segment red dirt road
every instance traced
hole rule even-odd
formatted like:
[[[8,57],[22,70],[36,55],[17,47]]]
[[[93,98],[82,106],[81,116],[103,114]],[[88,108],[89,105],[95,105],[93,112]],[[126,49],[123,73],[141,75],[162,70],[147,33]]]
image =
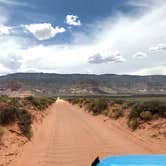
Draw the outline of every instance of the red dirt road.
[[[162,152],[162,147],[157,147],[153,148],[149,143],[149,145],[144,141],[130,135],[119,127],[112,125],[113,126],[108,126],[104,124],[103,120],[95,117],[79,109],[75,106],[73,106],[62,100],[58,100],[51,108],[50,113],[45,119],[37,131],[34,132],[35,134],[32,141],[23,147],[22,151],[18,157],[17,162],[12,166],[89,166],[93,159],[97,156],[104,157],[102,156],[107,156],[123,154],[133,154],[158,153]]]

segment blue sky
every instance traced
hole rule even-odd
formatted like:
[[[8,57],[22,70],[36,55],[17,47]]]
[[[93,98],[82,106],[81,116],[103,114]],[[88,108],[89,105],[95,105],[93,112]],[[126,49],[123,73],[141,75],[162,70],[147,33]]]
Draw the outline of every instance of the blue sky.
[[[11,17],[10,26],[17,26],[22,24],[43,23],[50,23],[54,26],[59,25],[59,26],[63,26],[67,28],[69,28],[65,23],[65,19],[66,15],[75,15],[79,16],[80,19],[81,17],[81,21],[84,26],[74,27],[73,26],[75,32],[83,31],[88,33],[88,28],[86,27],[94,22],[94,23],[99,20],[105,19],[107,17],[113,16],[120,12],[121,13],[128,14],[136,12],[139,8],[135,6],[131,6],[123,0],[101,0],[103,1],[97,0],[90,0],[92,1],[86,0],[50,0],[46,1],[42,0],[38,0],[34,1],[35,0],[23,1],[13,1],[12,0],[13,4],[8,3],[4,3],[5,0],[2,0],[1,5],[2,5],[8,9],[6,10],[10,10]],[[66,31],[65,34],[61,34],[61,35],[53,39],[52,38],[50,39],[59,42],[64,42],[64,38],[66,42],[70,41],[71,33],[71,31]],[[49,41],[45,41],[43,42],[47,42]],[[10,2],[12,1],[7,1]]]
[[[163,0],[154,1],[156,0],[67,0],[30,0],[26,1],[22,0],[0,0],[0,75],[17,72],[37,72],[60,73],[82,73],[101,74],[105,73],[126,74],[137,74],[141,75],[154,74],[166,74],[166,59],[165,55],[166,51],[166,34],[165,36],[166,22],[165,18],[166,12],[166,2]]]

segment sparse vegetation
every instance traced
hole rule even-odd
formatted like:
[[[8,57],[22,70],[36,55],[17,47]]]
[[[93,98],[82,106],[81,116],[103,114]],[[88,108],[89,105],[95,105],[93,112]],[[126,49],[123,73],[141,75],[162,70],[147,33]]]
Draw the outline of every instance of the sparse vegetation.
[[[50,97],[38,97],[28,96],[30,97],[26,97],[25,100],[26,102],[27,100],[27,103],[32,105],[36,110],[40,110],[40,111],[44,110],[55,101],[55,99]]]
[[[154,115],[158,114],[160,116],[158,117],[165,118],[166,118],[166,104],[165,102],[155,101],[147,101],[149,102],[138,103],[134,106],[129,116],[129,119],[134,118],[140,117],[141,118],[144,120],[144,116],[148,115],[149,116],[151,115],[149,114]],[[145,119],[146,121],[146,116]]]
[[[143,120],[147,121],[152,120],[153,117],[151,112],[149,111],[144,111],[142,112],[141,112],[140,116]]]
[[[87,101],[86,106],[86,108],[88,111],[93,113],[93,115],[95,115],[102,114],[107,108],[108,110],[108,104],[107,100],[103,99],[92,99],[94,100],[90,100],[92,101],[88,103]]]
[[[137,129],[137,128],[139,125],[139,120],[136,118],[132,118],[134,119],[128,119],[128,122],[127,123],[129,128],[133,129],[133,130]]]
[[[107,109],[108,109],[109,104],[107,99],[101,98],[86,99],[84,98],[75,98],[71,99],[68,99],[68,101],[72,104],[78,104],[81,108],[83,105],[88,112],[92,112],[93,115],[104,114],[105,114]]]
[[[111,118],[118,119],[118,118],[124,116],[124,111],[128,111],[127,122],[128,127],[134,130],[142,123],[144,123],[151,120],[161,118],[166,118],[166,103],[165,101],[155,100],[146,100],[148,101],[141,100],[139,101],[134,99],[126,100],[117,99],[101,98],[73,98],[68,100],[69,102],[73,104],[77,104],[84,108],[88,111],[93,113],[93,115],[103,114]]]
[[[32,135],[31,127],[32,121],[32,117],[30,113],[26,110],[22,109],[18,110],[17,114],[18,122],[20,129],[24,135],[30,139]]]
[[[55,99],[54,98],[42,97],[34,97],[32,96],[24,98],[26,99],[20,98],[10,98],[7,96],[1,96],[0,99],[0,104],[2,105],[0,109],[0,125],[5,126],[6,126],[13,123],[17,123],[23,135],[30,139],[32,135],[31,126],[32,122],[32,118],[31,111],[28,110],[27,104],[29,104],[36,110],[43,110],[45,109],[55,101]],[[1,137],[3,133],[2,130],[2,128],[0,128],[1,131],[0,136]]]
[[[10,106],[2,108],[0,110],[0,124],[3,125],[7,125],[13,123],[18,122],[18,124],[22,133],[30,139],[29,134],[31,131],[31,127],[32,119],[31,115],[27,110],[23,110],[16,107]]]
[[[111,109],[113,110],[109,113],[109,117],[116,119],[117,119],[122,116],[123,116],[123,110],[121,109]]]
[[[9,105],[16,107],[21,107],[22,106],[21,99],[17,97],[13,97],[15,98],[10,98],[9,103]]]
[[[9,100],[9,97],[7,95],[4,95],[0,96],[0,102],[5,102],[6,104]]]
[[[165,102],[157,101],[148,101],[146,102],[142,102],[135,104],[135,105],[132,109],[130,113],[128,119],[129,117],[129,122],[134,119],[139,119],[139,121],[143,121],[144,122],[149,121],[153,119],[160,118],[158,117],[162,118],[166,118],[166,104]],[[137,126],[138,128],[138,125]]]
[[[17,113],[18,111],[16,107],[10,106],[6,106],[8,107],[4,107],[0,108],[0,124],[3,125],[7,125],[12,123],[16,121],[17,117]]]

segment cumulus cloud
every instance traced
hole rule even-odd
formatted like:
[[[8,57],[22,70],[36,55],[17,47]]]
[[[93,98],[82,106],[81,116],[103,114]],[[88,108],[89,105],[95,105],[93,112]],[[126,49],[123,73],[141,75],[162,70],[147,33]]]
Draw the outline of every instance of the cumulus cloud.
[[[102,55],[99,53],[95,54],[95,55],[90,57],[88,61],[90,64],[96,64],[107,63],[111,63],[109,62],[113,63],[117,63],[124,62],[125,61],[124,57],[121,56],[119,52],[116,52],[112,54],[108,56],[109,55],[104,56],[106,55]]]
[[[35,24],[25,25],[25,28],[30,32],[39,40],[45,40],[55,37],[57,34],[62,33],[66,31],[65,28],[61,27],[56,27],[54,28],[51,24],[47,23],[43,23],[41,24]]]
[[[162,50],[166,50],[166,43],[161,43],[159,44],[158,44],[155,46],[149,48],[150,51],[157,51]]]
[[[138,52],[134,54],[133,57],[135,59],[143,59],[147,57],[147,54],[144,52]]]
[[[22,53],[24,49],[26,49],[31,46],[32,43],[33,45],[33,41],[30,41],[24,38],[25,37],[20,37],[12,35],[12,37],[9,33],[9,35],[0,35],[0,65],[2,69],[0,73],[6,73],[17,72],[21,66],[22,64],[23,55]]]
[[[0,35],[0,50],[1,54],[0,57],[11,59],[8,63],[4,59],[2,65],[0,62],[0,70],[3,66],[3,72],[11,70],[20,72],[27,71],[47,72],[68,73],[85,73],[88,71],[98,74],[111,72],[120,74],[137,72],[138,74],[149,73],[164,73],[164,67],[160,66],[162,58],[162,63],[165,63],[165,51],[156,51],[155,54],[148,51],[148,55],[151,53],[151,56],[147,56],[145,54],[150,46],[154,46],[154,49],[164,50],[164,44],[166,37],[165,31],[166,27],[165,15],[166,7],[164,0],[162,5],[156,0],[151,1],[156,1],[157,5],[153,5],[150,3],[151,8],[146,8],[146,11],[142,9],[140,13],[125,16],[127,15],[118,14],[117,16],[112,16],[101,20],[97,20],[89,25],[87,25],[88,29],[83,32],[72,33],[73,39],[67,43],[69,44],[60,45],[52,43],[45,45],[38,45],[35,39],[30,38],[31,42],[24,42],[27,44],[22,45],[23,42],[29,40],[24,36],[17,40],[15,35]],[[43,24],[32,24],[24,26],[23,30],[30,32],[39,40],[45,40],[55,36],[57,32],[57,29],[50,24],[45,23]],[[73,24],[70,17],[69,25],[82,25],[77,16],[76,20],[79,22]],[[21,55],[20,59],[15,58],[18,63],[14,64],[14,55]],[[134,58],[145,58],[145,56],[148,58],[146,60],[138,61]],[[62,28],[59,32],[59,27],[58,29],[58,33],[63,33],[66,30]],[[136,57],[132,58],[133,53],[137,53]],[[4,22],[0,24],[7,25],[4,18]],[[156,45],[156,43],[163,43],[162,45],[160,44]],[[117,62],[125,62],[126,63],[119,63]],[[0,19],[1,17],[1,10],[0,12]],[[119,53],[120,51],[123,55],[123,56]],[[119,52],[115,51],[119,49]],[[8,56],[12,53],[12,56]],[[142,4],[136,5],[141,6]]]
[[[9,31],[13,28],[7,26],[1,25],[0,26],[0,35],[7,35],[11,32]]]
[[[78,16],[74,15],[67,15],[66,18],[66,23],[69,25],[76,26],[80,26],[81,25],[81,21],[80,21]]]
[[[21,64],[20,59],[21,61],[21,57],[17,55],[13,54],[10,54],[4,57],[1,57],[0,60],[0,64],[4,66],[5,68],[10,69],[14,71],[16,71],[19,67],[20,69]]]

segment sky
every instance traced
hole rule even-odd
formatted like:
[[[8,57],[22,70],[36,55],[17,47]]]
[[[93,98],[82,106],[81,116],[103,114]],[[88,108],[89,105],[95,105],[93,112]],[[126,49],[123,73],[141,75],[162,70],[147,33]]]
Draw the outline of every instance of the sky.
[[[166,75],[166,1],[164,0],[76,0],[4,0],[0,0],[0,75],[19,72],[36,72],[72,74],[70,73],[93,74],[120,74],[143,75]]]

